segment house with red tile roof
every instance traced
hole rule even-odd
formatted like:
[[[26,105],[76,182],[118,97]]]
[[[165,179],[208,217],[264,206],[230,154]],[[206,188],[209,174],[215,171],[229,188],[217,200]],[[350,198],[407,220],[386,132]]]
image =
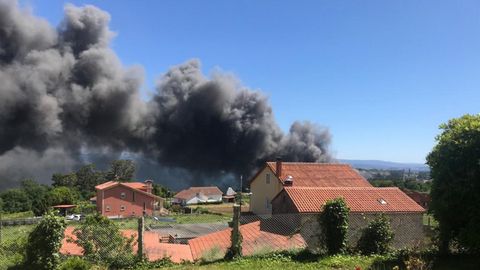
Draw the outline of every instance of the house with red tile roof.
[[[153,194],[152,191],[152,180],[148,180],[143,183],[139,182],[127,182],[109,181],[96,186],[96,199],[97,211],[103,215],[109,217],[121,218],[124,217],[136,217],[144,215],[152,215],[155,213],[159,213],[163,208],[164,199]]]
[[[368,222],[378,215],[383,214],[387,216],[391,223],[395,236],[392,244],[396,248],[412,247],[422,242],[424,237],[423,232],[423,215],[426,210],[399,189],[395,187],[380,188],[374,187],[300,187],[290,186],[283,189],[272,201],[273,215],[280,220],[288,220],[289,226],[299,228],[303,237],[314,241],[309,242],[309,247],[319,245],[317,237],[313,237],[313,233],[321,232],[321,226],[318,222],[318,217],[327,201],[337,198],[343,198],[350,209],[349,220],[349,230],[347,236],[349,243],[354,246],[360,237],[362,229],[368,226]]]
[[[222,203],[222,198],[223,192],[219,188],[215,186],[210,186],[206,187],[191,187],[187,189],[181,191],[176,194],[173,199],[172,203],[177,204],[183,205],[187,205],[203,203]]]
[[[281,191],[286,187],[372,187],[370,183],[348,164],[318,163],[284,162],[278,160],[275,162],[266,162],[264,166],[254,175],[250,181],[250,189],[252,193],[250,201],[250,211],[256,214],[263,215],[267,215],[272,213],[272,209],[271,200]]]

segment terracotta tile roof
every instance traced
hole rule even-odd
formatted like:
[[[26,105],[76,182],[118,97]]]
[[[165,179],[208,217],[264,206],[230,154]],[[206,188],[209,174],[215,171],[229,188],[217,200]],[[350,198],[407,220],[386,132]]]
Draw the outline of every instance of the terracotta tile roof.
[[[103,190],[109,188],[118,184],[118,182],[114,181],[110,181],[103,183],[96,186],[95,188],[99,190]]]
[[[201,193],[207,196],[212,195],[222,195],[223,193],[218,187],[214,186],[209,186],[211,187],[191,187],[187,189],[185,189],[177,193],[174,197],[174,198],[185,199],[189,199],[195,197],[197,193]]]
[[[285,191],[293,202],[298,211],[302,213],[309,212],[321,212],[321,209],[328,199],[329,200],[340,197],[344,198],[351,212],[424,212],[425,210],[398,188],[354,187],[320,188],[304,187],[285,187],[283,191],[273,199],[275,200]]]
[[[282,162],[282,176],[280,180],[283,182],[289,175],[293,177],[293,182],[292,186],[319,187],[371,187],[371,184],[354,169],[350,165],[346,164],[320,163]],[[276,174],[276,162],[267,162],[267,166]]]
[[[300,234],[279,233],[282,225],[277,223],[279,221],[257,221],[240,226],[240,230],[243,236],[242,249],[244,255],[251,255],[255,253],[264,250],[272,251],[302,248],[306,247],[306,243]],[[208,252],[214,249],[218,249],[223,255],[231,245],[230,238],[231,228],[195,238],[188,241],[192,251],[193,259],[198,259]]]
[[[193,261],[191,250],[189,245],[181,244],[160,243],[160,234],[150,231],[144,231],[144,248],[147,258],[151,261],[157,260],[168,256],[174,262],[181,263],[183,260],[188,261]],[[65,229],[65,236],[62,242],[62,246],[60,250],[61,253],[67,255],[72,255],[83,256],[83,249],[74,243],[67,242],[67,239],[77,239],[73,233],[74,227],[70,226]],[[122,234],[127,238],[133,236],[136,243],[137,239],[137,231],[133,230],[122,230]],[[137,251],[137,246],[134,244],[133,251],[135,255]]]
[[[146,185],[144,183],[138,182],[126,182],[122,183],[123,185],[136,189],[146,190]]]
[[[119,185],[135,190],[139,192],[155,198],[158,199],[162,199],[162,198],[146,191],[146,186],[144,183],[138,182],[125,182],[110,181],[103,183],[94,187],[98,190],[105,190],[116,186]]]

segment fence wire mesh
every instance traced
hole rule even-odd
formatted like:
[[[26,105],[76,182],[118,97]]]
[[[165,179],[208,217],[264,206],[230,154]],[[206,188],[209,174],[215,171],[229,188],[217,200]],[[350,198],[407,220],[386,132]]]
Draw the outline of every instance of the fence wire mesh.
[[[100,264],[116,265],[120,268],[124,265],[128,265],[137,259],[140,251],[145,259],[152,261],[168,258],[175,263],[186,261],[212,261],[223,258],[231,244],[232,213],[227,211],[220,213],[198,209],[189,214],[181,213],[171,214],[167,216],[145,217],[143,236],[139,238],[138,218],[120,219],[112,219],[114,227],[96,226],[86,226],[84,221],[68,221],[60,252],[62,257],[80,256],[89,261]],[[322,230],[317,214],[299,214],[257,215],[242,213],[239,221],[242,238],[242,250],[245,257],[281,251],[288,251],[308,249],[317,252],[322,251],[322,244],[319,236]],[[424,233],[432,226],[423,223],[426,219],[420,214],[396,213],[387,215],[394,233],[392,248],[421,247],[429,242],[428,236]],[[26,224],[2,222],[0,233],[0,270],[21,262],[29,232],[34,228],[35,224]],[[348,245],[354,248],[363,230],[375,216],[374,214],[351,213],[349,217]]]

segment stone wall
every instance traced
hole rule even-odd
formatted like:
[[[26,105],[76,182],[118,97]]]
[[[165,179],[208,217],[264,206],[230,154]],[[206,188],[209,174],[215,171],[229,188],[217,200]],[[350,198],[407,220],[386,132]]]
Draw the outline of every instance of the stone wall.
[[[418,246],[422,246],[425,236],[423,230],[422,213],[390,213],[386,214],[390,221],[392,229],[394,232],[394,238],[391,245],[396,249]],[[321,227],[319,226],[318,219],[319,213],[315,214],[302,214],[300,232],[311,250],[318,250],[320,247],[319,235],[321,235]],[[350,213],[349,218],[349,229],[347,235],[348,246],[355,247],[362,233],[363,228],[367,227],[369,222],[377,215],[375,214]]]

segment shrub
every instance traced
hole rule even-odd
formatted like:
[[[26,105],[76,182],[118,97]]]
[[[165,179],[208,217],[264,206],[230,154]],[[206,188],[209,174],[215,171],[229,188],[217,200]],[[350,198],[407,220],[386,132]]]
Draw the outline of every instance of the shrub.
[[[243,238],[242,234],[240,230],[240,224],[239,220],[240,216],[240,206],[234,206],[234,214],[232,222],[233,227],[231,233],[231,245],[227,251],[225,255],[225,258],[231,260],[229,259],[234,259],[242,256],[243,252],[242,251],[242,244]]]
[[[343,253],[346,248],[346,236],[348,229],[348,219],[349,209],[346,204],[343,198],[338,198],[331,200],[327,201],[323,208],[323,210],[319,217],[322,230],[321,240],[325,245],[329,254],[334,254]]]
[[[91,268],[91,264],[85,260],[79,257],[71,257],[66,260],[60,265],[59,270],[88,270]]]
[[[376,254],[386,254],[389,250],[389,245],[393,239],[394,234],[391,228],[390,223],[385,215],[381,214],[371,221],[368,226],[364,229],[360,238],[358,242],[357,246],[361,253],[365,255]]]
[[[106,263],[113,267],[116,267],[120,268],[130,264],[134,261],[133,248],[132,246],[134,241],[134,237],[128,238],[124,237],[115,223],[107,218],[97,214],[93,216],[87,216],[86,220],[77,228],[73,232],[77,239],[73,241],[84,250],[84,256],[90,261]]]
[[[64,219],[55,215],[53,212],[48,212],[29,235],[26,248],[25,266],[29,269],[54,269],[58,266],[60,253],[59,252],[64,235],[65,223]]]

